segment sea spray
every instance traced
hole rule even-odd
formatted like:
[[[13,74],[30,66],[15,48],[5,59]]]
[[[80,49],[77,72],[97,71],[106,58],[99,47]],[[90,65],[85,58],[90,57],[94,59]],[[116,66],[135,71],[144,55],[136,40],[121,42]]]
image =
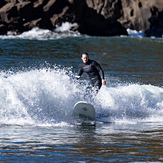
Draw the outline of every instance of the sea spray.
[[[79,37],[82,35],[77,31],[73,31],[70,29],[78,24],[74,23],[65,22],[60,25],[61,26],[56,26],[56,28],[52,30],[45,29],[41,29],[37,27],[34,28],[28,31],[24,32],[20,34],[14,33],[16,32],[9,31],[8,30],[7,35],[0,35],[0,39],[26,39],[33,40],[31,39],[42,40],[60,39],[67,37]],[[136,37],[143,38],[145,36],[143,32],[141,31],[139,31],[128,29],[127,30],[129,37]],[[125,36],[120,36],[123,37],[127,37]],[[88,35],[87,37],[89,37]]]
[[[36,123],[49,123],[52,121],[60,121],[65,120],[65,116],[70,113],[73,107],[73,100],[77,90],[75,85],[70,83],[70,77],[67,75],[65,70],[50,69],[45,68],[41,69],[36,69],[23,72],[17,72],[4,78],[4,73],[1,77],[0,82],[1,86],[0,91],[2,96],[0,106],[2,112],[3,108],[3,114],[1,114],[1,123],[3,120],[14,121],[12,120],[24,117],[26,120],[30,117],[29,122],[30,124],[31,119]]]
[[[105,120],[113,122],[114,121],[124,121],[128,122],[151,121],[151,117],[155,122],[162,122],[163,112],[163,88],[155,86],[150,85],[128,84],[129,85],[125,85],[114,87],[103,87],[97,96],[96,103],[100,104],[100,107],[96,109],[98,113],[99,115],[100,113],[100,118],[105,117]]]
[[[78,37],[82,35],[79,32],[75,31],[71,31],[70,29],[75,25],[76,25],[75,23],[73,24],[66,22],[61,25],[62,26],[57,26],[57,28],[53,30],[43,29],[39,29],[41,28],[36,27],[28,31],[24,32],[20,34],[18,34],[8,31],[7,35],[2,35],[1,34],[0,39],[25,39],[34,40],[32,39],[40,40],[44,40],[59,39],[67,37]]]
[[[76,75],[68,68],[63,68],[55,66],[53,68],[49,66],[45,67],[39,68],[31,68],[21,71],[0,72],[0,92],[1,96],[0,103],[0,124],[17,124],[21,125],[25,124],[32,125],[53,125],[59,123],[66,123],[71,124],[73,120],[72,115],[73,107],[76,102],[86,100],[84,97],[84,91],[88,83],[72,78]],[[107,86],[103,86],[99,92],[94,98],[93,104],[96,111],[96,120],[103,122],[128,122],[151,121],[158,122],[162,121],[163,113],[163,88],[155,86],[149,85],[131,84],[129,83],[126,85],[118,83],[119,84],[112,87]]]

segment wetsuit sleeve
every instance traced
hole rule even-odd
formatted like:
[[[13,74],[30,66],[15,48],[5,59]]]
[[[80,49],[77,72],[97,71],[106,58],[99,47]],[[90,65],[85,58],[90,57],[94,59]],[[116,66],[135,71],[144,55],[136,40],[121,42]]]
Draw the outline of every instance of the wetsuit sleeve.
[[[76,77],[77,79],[81,77],[80,76],[83,74],[83,70],[81,66],[79,69]]]
[[[104,78],[104,72],[100,65],[100,64],[95,61],[94,62],[93,64],[98,71],[99,71],[102,78],[103,80]]]

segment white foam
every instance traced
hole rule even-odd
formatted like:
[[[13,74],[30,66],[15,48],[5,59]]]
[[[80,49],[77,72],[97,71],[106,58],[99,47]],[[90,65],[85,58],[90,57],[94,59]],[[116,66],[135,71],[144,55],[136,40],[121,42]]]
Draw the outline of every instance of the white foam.
[[[47,69],[40,69],[38,70],[33,70],[25,72],[19,72],[4,78],[2,75],[0,79],[0,83],[2,86],[0,89],[0,93],[2,96],[0,106],[3,110],[1,113],[1,123],[6,121],[14,122],[16,118],[16,120],[21,121],[23,117],[27,121],[35,123],[50,123],[55,121],[59,122],[63,120],[62,118],[69,114],[70,111],[69,106],[71,105],[72,110],[73,98],[73,93],[70,97],[70,92],[76,91],[75,86],[70,84],[69,76],[65,75],[65,71],[55,70],[52,71]],[[71,103],[67,103],[67,101],[71,101]]]
[[[140,31],[133,30],[129,29],[127,29],[128,35],[131,37],[141,37],[141,38],[145,36],[144,32]]]
[[[99,109],[98,110],[98,114],[102,114],[105,118],[106,116],[108,121],[120,121],[133,123],[141,121],[146,121],[146,122],[150,121],[157,122],[162,122],[163,114],[163,88],[155,86],[150,85],[146,85],[130,84],[132,85],[124,86],[119,86],[110,88],[104,87],[101,90],[97,97],[97,100],[100,105]]]
[[[70,77],[73,76],[71,69],[62,69],[55,67],[53,68],[47,68],[33,69],[24,71],[20,71],[16,73],[12,72],[0,72],[0,92],[1,96],[0,105],[1,112],[0,113],[0,124],[17,124],[22,125],[26,124],[31,125],[40,125],[45,126],[52,125],[66,125],[72,123],[72,112],[74,104],[78,101],[83,101],[83,93],[86,86],[84,86],[75,81]],[[138,122],[162,122],[163,116],[163,88],[155,86],[149,85],[130,84],[128,85],[122,85],[118,86],[110,87],[103,86],[98,94],[95,98],[93,104],[96,110],[96,116],[100,121],[133,123]]]
[[[57,26],[57,27],[55,31],[60,32],[67,32],[71,30],[71,28],[77,25],[77,23],[74,23],[72,24],[68,22],[65,22],[64,24],[63,22],[61,26]]]
[[[71,24],[71,23],[66,22],[61,25],[62,26],[57,26],[57,28],[56,29],[52,31],[47,29],[41,29],[37,27],[18,35],[14,32],[10,32],[10,31],[6,34],[8,35],[0,35],[0,39],[32,39],[41,40],[58,39],[68,37],[79,37],[80,35],[80,33],[76,31],[77,32],[71,31],[71,28],[76,25],[76,23]]]

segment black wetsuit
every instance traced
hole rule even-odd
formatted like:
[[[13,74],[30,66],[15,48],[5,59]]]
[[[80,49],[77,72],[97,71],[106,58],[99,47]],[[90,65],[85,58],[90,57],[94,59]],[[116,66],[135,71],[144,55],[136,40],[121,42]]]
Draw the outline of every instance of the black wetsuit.
[[[104,78],[104,73],[100,65],[100,63],[99,65],[96,61],[92,60],[88,60],[88,62],[87,63],[83,63],[81,67],[79,69],[77,76],[80,77],[83,73],[83,72],[87,73],[90,79],[90,83],[93,88],[94,86],[97,90],[97,91],[101,88],[102,84],[102,82],[101,78],[102,77],[103,80]],[[99,73],[100,71],[100,75]],[[99,76],[101,75],[101,77]]]

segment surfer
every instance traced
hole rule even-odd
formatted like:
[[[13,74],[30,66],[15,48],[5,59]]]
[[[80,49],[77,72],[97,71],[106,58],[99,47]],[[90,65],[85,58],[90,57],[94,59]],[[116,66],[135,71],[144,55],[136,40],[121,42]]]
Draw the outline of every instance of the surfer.
[[[78,80],[83,73],[84,72],[88,74],[90,81],[90,85],[86,88],[86,92],[89,93],[93,91],[94,90],[95,90],[97,94],[100,89],[102,85],[106,85],[106,82],[104,76],[104,72],[100,65],[100,64],[93,60],[90,60],[89,58],[89,54],[86,52],[85,51],[82,55],[81,60],[82,58],[83,63],[79,69],[76,77]]]

